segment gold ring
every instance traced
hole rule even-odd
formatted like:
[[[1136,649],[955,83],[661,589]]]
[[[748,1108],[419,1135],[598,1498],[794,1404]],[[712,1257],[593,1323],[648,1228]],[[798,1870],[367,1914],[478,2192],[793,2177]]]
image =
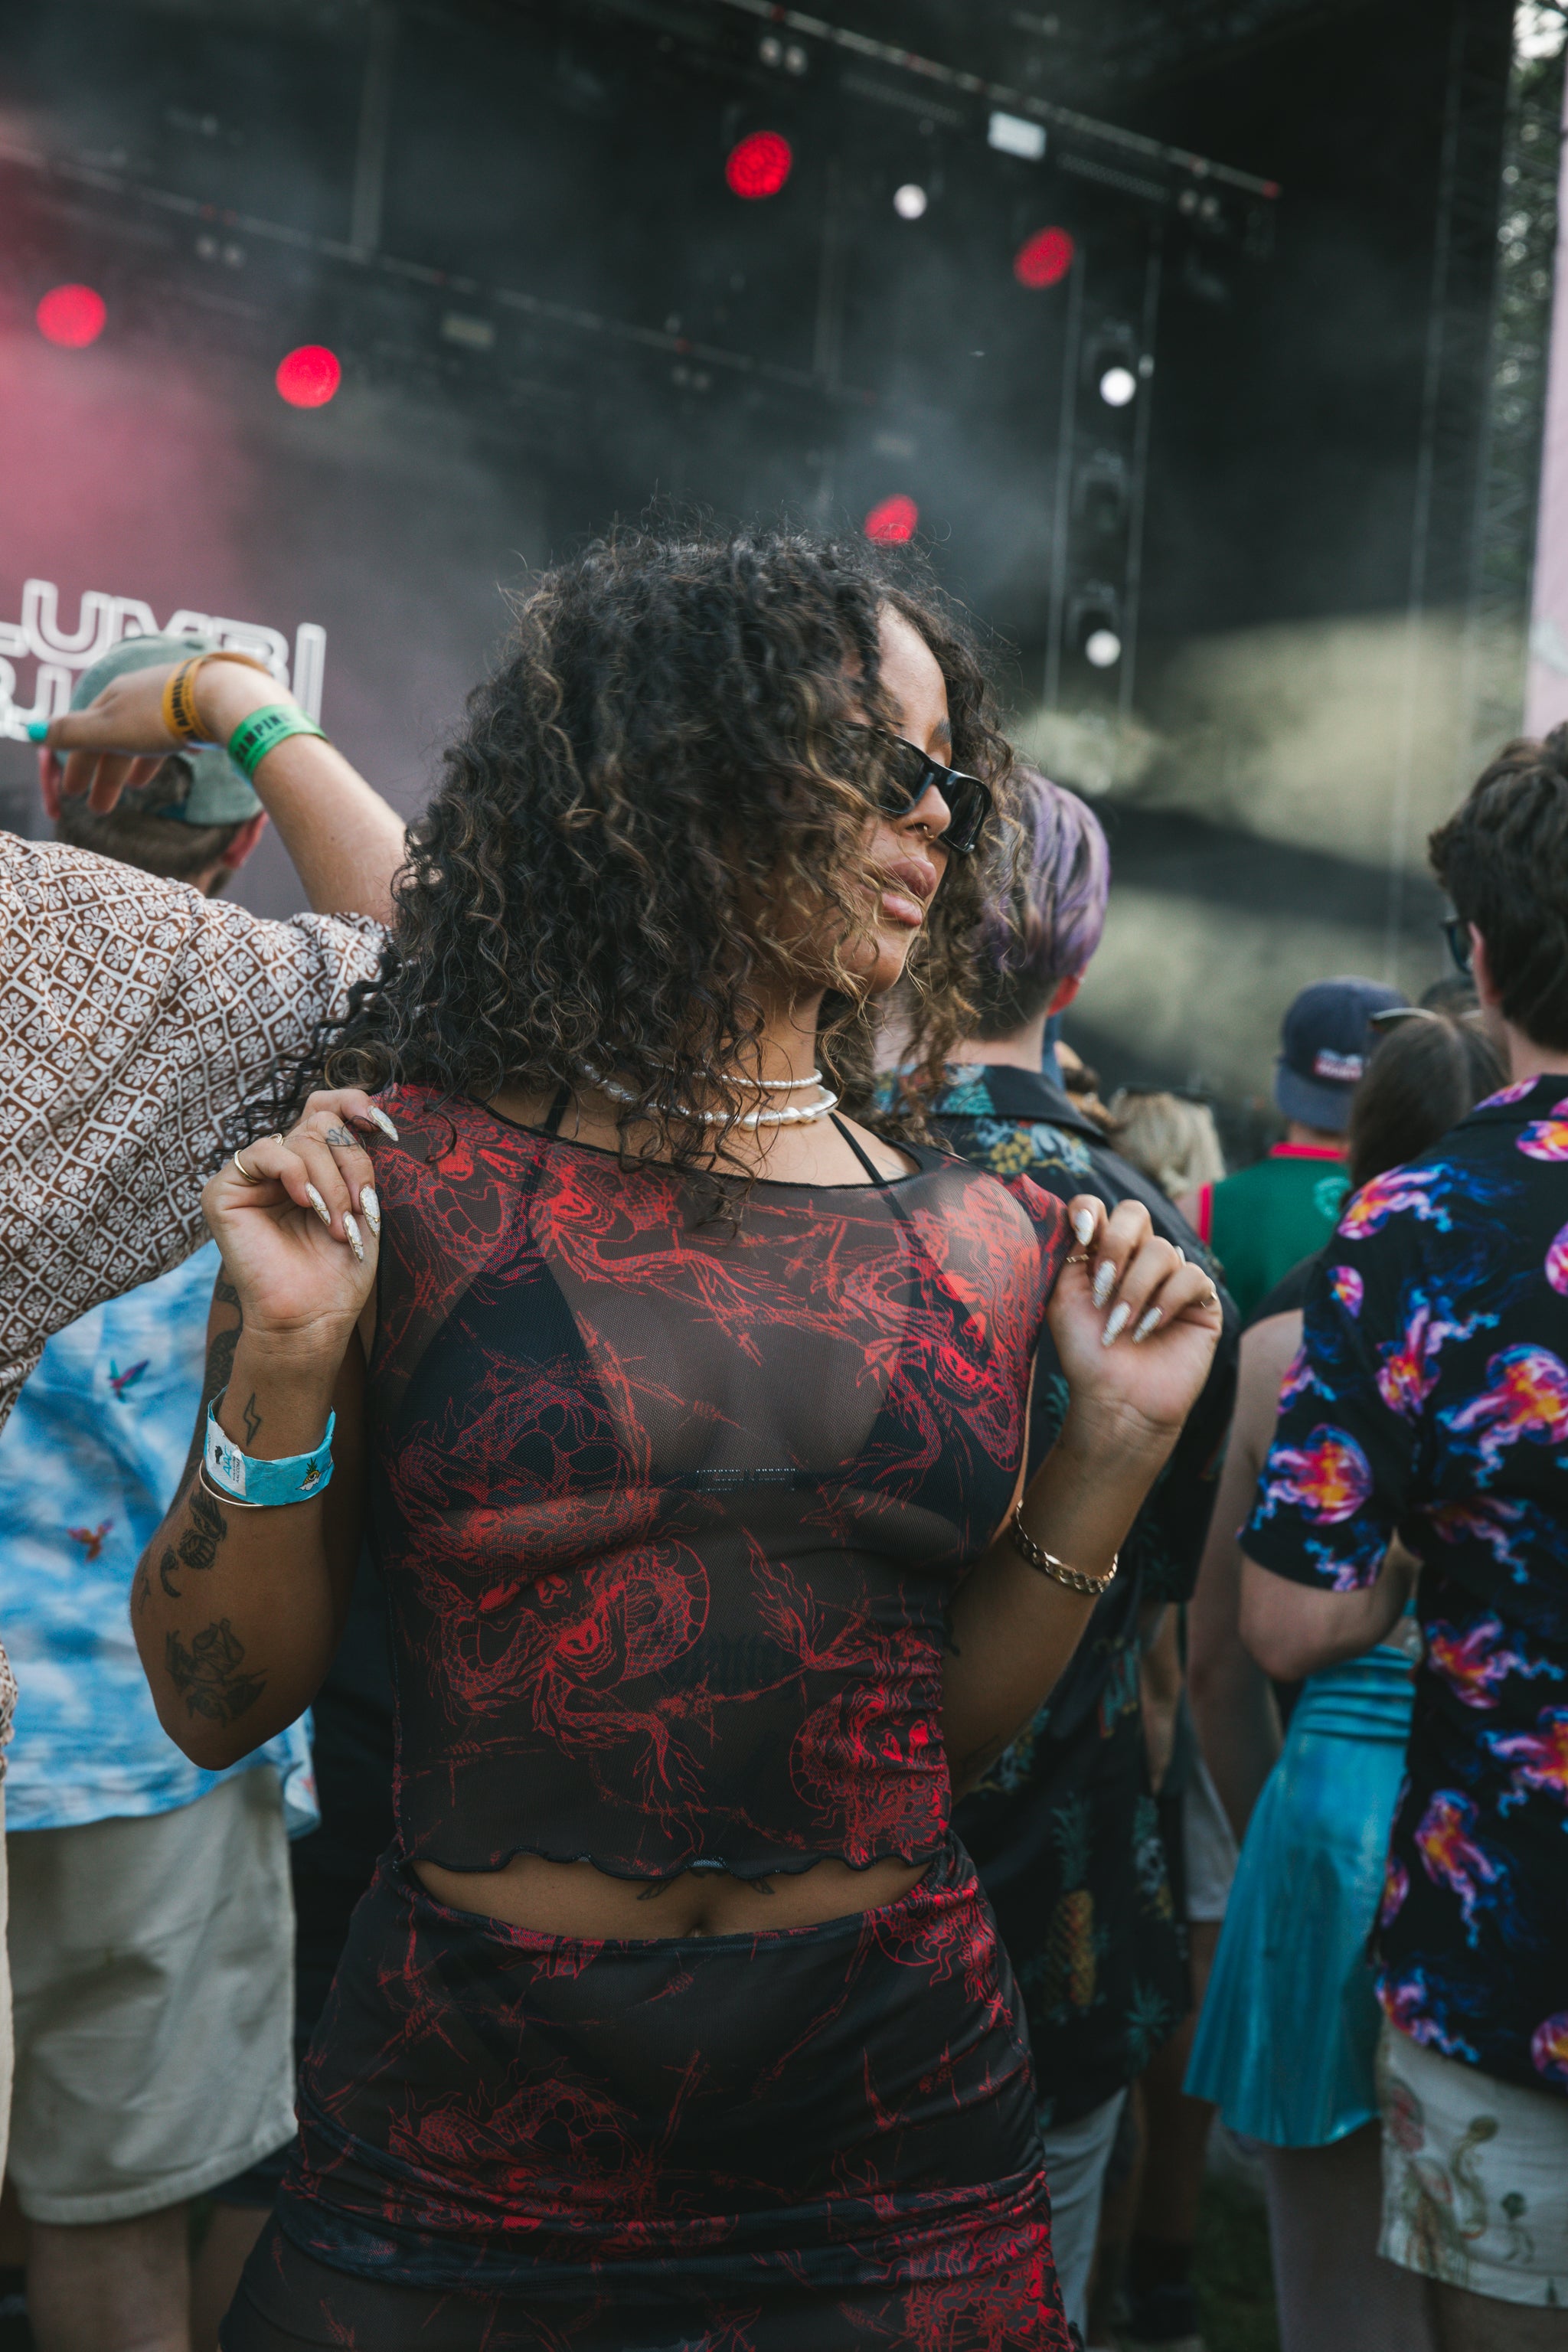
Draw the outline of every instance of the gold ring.
[[[251,1185],[256,1185],[275,1180],[255,1173],[245,1165],[237,1150],[232,1156],[233,1165],[244,1181]],[[269,1139],[281,1143],[283,1139],[280,1134]]]

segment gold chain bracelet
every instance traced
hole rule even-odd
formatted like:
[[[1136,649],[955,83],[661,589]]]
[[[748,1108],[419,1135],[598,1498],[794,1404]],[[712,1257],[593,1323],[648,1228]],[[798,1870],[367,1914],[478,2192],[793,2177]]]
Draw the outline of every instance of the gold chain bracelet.
[[[1096,1580],[1068,1565],[1037,1543],[1023,1525],[1021,1503],[1015,1510],[1005,1530],[1008,1540],[1026,1566],[1085,1597],[1098,1598],[1109,1589],[1118,1572],[1119,1554],[1113,1556],[1109,1570]]]

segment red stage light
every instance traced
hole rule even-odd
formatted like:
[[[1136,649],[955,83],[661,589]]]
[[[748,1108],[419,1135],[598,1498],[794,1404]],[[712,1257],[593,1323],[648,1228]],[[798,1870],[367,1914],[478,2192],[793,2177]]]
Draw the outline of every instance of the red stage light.
[[[1064,278],[1072,266],[1076,250],[1074,239],[1068,232],[1059,226],[1047,226],[1030,236],[1016,253],[1013,266],[1015,278],[1024,286],[1037,289],[1051,287]]]
[[[288,404],[303,408],[320,407],[331,400],[340,386],[342,373],[337,357],[328,347],[315,345],[305,345],[289,352],[278,366],[275,380],[278,392]]]
[[[909,541],[917,530],[920,518],[919,509],[914,499],[899,492],[880,501],[866,516],[864,525],[865,535],[873,541],[881,544],[898,544]]]
[[[725,165],[725,180],[732,193],[750,201],[770,197],[780,192],[791,174],[794,158],[789,140],[774,131],[760,131],[746,134],[731,150]]]
[[[51,342],[68,349],[84,348],[97,340],[106,322],[106,306],[101,297],[87,285],[69,283],[54,288],[44,295],[37,306],[36,318],[39,331]]]

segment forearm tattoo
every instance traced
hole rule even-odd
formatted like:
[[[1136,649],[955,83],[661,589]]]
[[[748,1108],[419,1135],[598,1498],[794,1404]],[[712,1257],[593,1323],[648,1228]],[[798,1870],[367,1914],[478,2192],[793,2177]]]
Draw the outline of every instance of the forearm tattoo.
[[[233,1308],[237,1318],[233,1326],[219,1329],[209,1339],[200,1402],[194,1433],[175,1499],[192,1484],[204,1451],[207,1409],[227,1387],[243,1324],[239,1295],[221,1266],[213,1293],[217,1303]]]
[[[166,1637],[165,1665],[171,1682],[185,1701],[188,1713],[220,1723],[232,1723],[259,1700],[267,1685],[264,1675],[245,1672],[246,1651],[226,1617],[212,1623],[187,1646],[177,1633],[171,1631]]]
[[[207,1408],[227,1386],[243,1324],[238,1293],[221,1267],[215,1286],[215,1300],[234,1309],[240,1320],[214,1333],[209,1339],[199,1408],[190,1449],[171,1508],[173,1514],[185,1502],[188,1522],[174,1549],[165,1545],[158,1562],[158,1581],[164,1598],[177,1602],[183,1596],[174,1576],[178,1564],[200,1571],[212,1569],[227,1531],[227,1520],[196,1476],[204,1448]],[[135,1596],[142,1608],[152,1597],[152,1582],[144,1567]],[[247,1409],[247,1431],[253,1440],[254,1394]]]

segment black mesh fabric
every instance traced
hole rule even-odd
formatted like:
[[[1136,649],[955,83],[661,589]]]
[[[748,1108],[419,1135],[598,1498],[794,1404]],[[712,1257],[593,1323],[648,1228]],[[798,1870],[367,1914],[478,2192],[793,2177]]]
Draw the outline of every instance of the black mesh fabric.
[[[459,1870],[491,1870],[521,1851],[647,1879],[708,1865],[747,1876],[806,1868],[817,1858],[924,1860],[942,1850],[951,1802],[940,1729],[942,1616],[955,1587],[1005,1516],[1021,1460],[1030,1360],[1066,1243],[1063,1207],[1025,1178],[1005,1183],[932,1150],[901,1181],[827,1187],[757,1183],[730,1215],[709,1181],[514,1126],[477,1104],[404,1087],[386,1098],[404,1141],[376,1150],[383,1216],[378,1332],[369,1381],[374,1544],[390,1601],[398,1698],[397,1811],[404,1853]]]

